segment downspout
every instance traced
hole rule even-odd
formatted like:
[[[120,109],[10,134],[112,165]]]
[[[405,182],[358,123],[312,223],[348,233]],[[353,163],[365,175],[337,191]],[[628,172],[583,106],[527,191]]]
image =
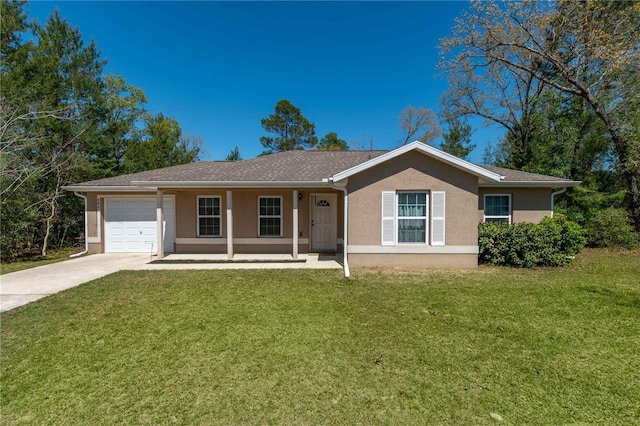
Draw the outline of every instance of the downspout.
[[[350,272],[348,264],[348,242],[347,238],[348,234],[348,192],[346,187],[340,187],[332,183],[331,186],[333,189],[342,191],[344,194],[344,202],[343,239],[343,260],[344,274],[345,278],[350,278]]]
[[[565,187],[560,190],[555,192],[552,192],[551,197],[551,217],[555,216],[554,215],[555,197],[557,195],[559,195],[565,192],[568,189]]]
[[[82,252],[70,255],[69,258],[74,258],[88,253],[88,211],[87,213],[88,201],[86,196],[76,191],[75,190],[73,194],[84,199],[84,232],[85,248]]]

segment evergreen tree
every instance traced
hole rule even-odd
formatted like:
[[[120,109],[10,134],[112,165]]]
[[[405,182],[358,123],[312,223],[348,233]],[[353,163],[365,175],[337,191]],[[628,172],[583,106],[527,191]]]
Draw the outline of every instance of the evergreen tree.
[[[242,159],[240,155],[239,147],[237,146],[235,146],[235,147],[229,154],[226,158],[226,161],[238,161],[242,160]]]
[[[463,159],[467,159],[467,156],[472,152],[476,145],[471,143],[471,138],[473,131],[471,126],[460,118],[450,117],[446,119],[447,130],[443,135],[443,141],[440,146],[442,150]]]
[[[313,148],[317,143],[317,138],[315,135],[315,125],[304,117],[301,113],[299,108],[293,105],[290,101],[284,99],[277,102],[274,113],[267,118],[261,120],[262,127],[267,131],[276,135],[272,137],[264,136],[259,139],[265,150],[262,154],[268,154],[291,150],[298,150],[308,148]]]
[[[182,130],[175,119],[166,117],[161,113],[147,118],[145,127],[142,132],[142,139],[132,141],[128,146],[125,156],[124,167],[130,173],[189,163],[197,160],[200,152],[202,142],[198,137],[190,138],[183,135]]]
[[[317,146],[317,149],[322,150],[347,150],[349,149],[348,145],[346,141],[338,137],[337,133],[331,132],[326,134],[323,138],[321,138]]]

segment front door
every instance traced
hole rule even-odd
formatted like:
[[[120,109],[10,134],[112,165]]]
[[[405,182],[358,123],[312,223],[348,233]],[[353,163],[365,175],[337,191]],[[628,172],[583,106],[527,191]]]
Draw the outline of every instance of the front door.
[[[337,194],[312,194],[310,198],[311,206],[310,213],[311,211],[311,251],[335,251],[337,247]]]

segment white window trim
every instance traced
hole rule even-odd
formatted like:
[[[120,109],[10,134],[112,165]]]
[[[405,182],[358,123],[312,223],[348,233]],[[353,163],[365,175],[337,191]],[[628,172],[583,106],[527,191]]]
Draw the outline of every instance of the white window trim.
[[[211,196],[205,195],[203,196],[197,196],[196,207],[196,211],[197,217],[196,226],[197,238],[220,238],[222,235],[222,201],[220,196]],[[216,218],[216,217],[220,219],[220,224],[219,228],[220,230],[218,235],[200,235],[200,218]],[[219,208],[220,214],[216,215],[200,215],[199,210],[199,203],[200,199],[204,199],[207,198],[217,198],[219,201]]]
[[[509,224],[512,224],[512,194],[496,193],[490,194],[484,194],[483,207],[483,222],[485,222],[489,219],[507,219]],[[504,196],[508,197],[509,201],[509,215],[486,215],[486,209],[487,197],[492,197],[494,196]]]
[[[397,245],[427,245],[429,238],[429,207],[430,195],[429,191],[423,190],[397,190],[396,193],[394,211],[396,216],[395,243]],[[399,195],[402,193],[421,193],[425,194],[425,216],[398,216]],[[425,224],[425,242],[398,242],[399,233],[399,224],[401,219],[423,219]]]
[[[283,232],[283,211],[284,207],[283,202],[283,196],[258,196],[257,213],[257,230],[258,238],[282,238]],[[260,235],[260,218],[278,218],[280,221],[280,231],[279,235]],[[276,198],[280,200],[280,215],[264,215],[264,216],[260,214],[260,200],[269,198]]]

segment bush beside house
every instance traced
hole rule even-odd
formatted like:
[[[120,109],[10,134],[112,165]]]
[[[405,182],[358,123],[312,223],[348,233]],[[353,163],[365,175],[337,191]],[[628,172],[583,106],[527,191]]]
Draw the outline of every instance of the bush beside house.
[[[594,247],[621,247],[631,249],[638,247],[638,235],[633,228],[631,220],[628,214],[624,209],[611,207],[599,211],[591,218],[586,222],[585,227],[587,238],[587,245]]]
[[[582,228],[574,222],[569,221],[563,216],[558,216],[554,218],[545,218],[539,223],[528,223],[504,224],[487,222],[479,224],[479,263],[519,267],[552,266],[562,266],[570,263],[573,256],[580,252],[586,243]]]

